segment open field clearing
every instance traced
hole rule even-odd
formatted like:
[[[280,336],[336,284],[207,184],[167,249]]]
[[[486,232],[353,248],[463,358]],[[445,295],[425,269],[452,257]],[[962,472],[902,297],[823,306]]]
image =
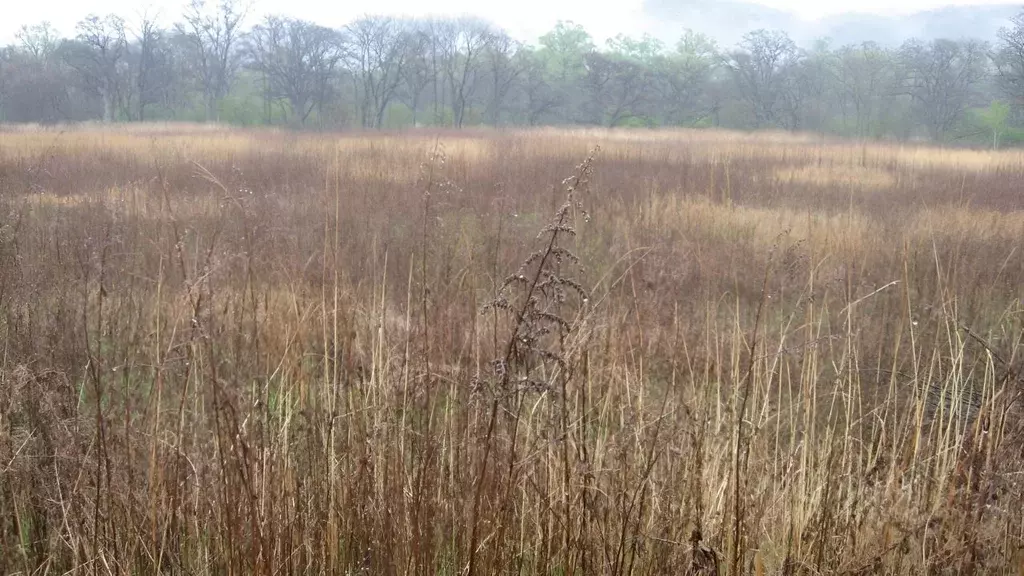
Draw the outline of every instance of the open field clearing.
[[[681,574],[691,567],[693,534],[717,552],[721,574],[1024,574],[1024,153],[948,150],[729,132],[554,130],[511,132],[471,131],[323,135],[166,126],[0,132],[0,573],[59,574],[71,570],[116,574]]]

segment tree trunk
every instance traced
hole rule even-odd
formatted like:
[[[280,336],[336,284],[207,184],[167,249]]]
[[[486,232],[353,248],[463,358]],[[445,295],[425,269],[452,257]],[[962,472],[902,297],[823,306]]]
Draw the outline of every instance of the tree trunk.
[[[145,96],[146,92],[146,73],[144,68],[139,71],[137,78],[136,87],[138,96],[137,115],[137,120],[142,123],[145,119],[145,114],[144,110],[146,105],[146,100]]]
[[[207,94],[205,101],[205,119],[207,123],[216,121],[215,115],[216,113],[216,97],[212,94]]]
[[[112,91],[108,85],[102,90],[103,112],[103,123],[112,123],[114,118],[114,103]]]

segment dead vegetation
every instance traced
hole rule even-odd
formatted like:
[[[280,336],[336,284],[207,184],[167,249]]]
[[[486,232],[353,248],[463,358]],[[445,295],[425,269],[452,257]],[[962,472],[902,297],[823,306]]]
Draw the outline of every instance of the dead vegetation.
[[[0,565],[4,573],[375,574],[723,574],[1014,573],[1024,569],[1024,430],[1021,369],[1024,333],[1024,155],[869,145],[723,133],[563,131],[333,135],[138,129],[8,132],[0,140]]]

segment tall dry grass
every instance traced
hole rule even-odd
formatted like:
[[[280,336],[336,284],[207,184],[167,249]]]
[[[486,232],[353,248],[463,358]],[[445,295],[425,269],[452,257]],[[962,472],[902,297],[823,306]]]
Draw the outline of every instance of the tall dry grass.
[[[718,555],[723,574],[1016,573],[1024,569],[1024,422],[1020,405],[1024,318],[1024,156],[720,133],[563,131],[319,135],[159,128],[152,130],[30,130],[4,133],[0,141],[0,562],[3,573],[657,574],[686,572],[695,530]]]

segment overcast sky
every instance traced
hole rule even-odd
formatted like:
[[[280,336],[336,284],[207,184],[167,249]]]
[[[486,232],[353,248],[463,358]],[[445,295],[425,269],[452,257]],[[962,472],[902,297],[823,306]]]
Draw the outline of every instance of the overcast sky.
[[[518,39],[530,42],[553,26],[557,20],[572,20],[585,26],[599,42],[618,33],[639,34],[656,26],[644,15],[643,0],[608,0],[602,4],[593,0],[377,0],[370,2],[326,0],[253,0],[253,16],[272,13],[307,19],[337,28],[363,13],[406,15],[443,14],[471,14],[481,16],[501,26]],[[64,35],[73,35],[75,23],[89,13],[117,13],[131,23],[143,12],[157,13],[168,23],[178,18],[185,0],[3,0],[4,7],[0,11],[0,44],[11,43],[21,25],[48,20]],[[964,5],[1001,4],[1007,0],[863,0],[840,2],[825,0],[750,0],[756,3],[791,12],[808,21],[845,12],[864,12],[889,15],[900,15],[952,4]],[[683,4],[704,5],[716,0],[676,0]]]

